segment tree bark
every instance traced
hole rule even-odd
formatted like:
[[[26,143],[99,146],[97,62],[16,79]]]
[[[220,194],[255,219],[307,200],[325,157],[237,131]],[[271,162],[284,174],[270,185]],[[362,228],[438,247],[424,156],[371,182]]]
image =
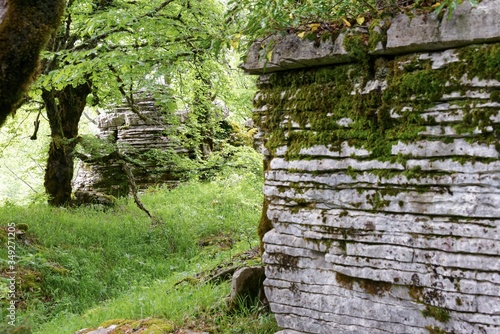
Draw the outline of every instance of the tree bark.
[[[9,114],[13,114],[21,103],[24,94],[36,74],[39,63],[39,54],[58,25],[65,6],[65,0],[23,1],[12,1],[0,0],[0,126],[4,123]]]
[[[74,169],[74,150],[78,140],[78,126],[86,104],[86,99],[92,91],[92,82],[86,77],[86,82],[75,87],[70,83],[61,90],[44,90],[42,94],[51,130],[51,136],[52,140],[50,144],[44,182],[45,191],[49,196],[49,204],[55,206],[65,206],[71,204],[72,184]],[[72,25],[71,14],[65,17],[64,31],[50,39],[48,49],[55,53],[62,50],[71,50],[79,37],[71,33]],[[43,72],[47,73],[65,66],[55,55],[52,61],[42,63]],[[112,5],[113,0],[93,0],[92,2],[96,11]],[[90,49],[96,46],[99,40],[95,38],[85,42],[86,47]],[[68,1],[68,7],[73,6],[74,0]],[[49,0],[53,1],[66,1],[64,0]]]
[[[78,141],[78,125],[84,109],[86,105],[87,96],[91,93],[91,83],[89,82],[74,87],[70,85],[59,91],[45,91],[41,94],[45,104],[51,130],[51,136],[52,140],[50,144],[44,182],[45,191],[49,196],[49,204],[55,206],[66,206],[71,203],[72,183],[74,168],[73,155],[74,149]]]

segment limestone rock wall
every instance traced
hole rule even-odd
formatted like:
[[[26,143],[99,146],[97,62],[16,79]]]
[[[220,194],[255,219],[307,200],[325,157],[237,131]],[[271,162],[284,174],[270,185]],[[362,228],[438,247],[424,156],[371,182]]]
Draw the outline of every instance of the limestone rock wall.
[[[102,139],[107,139],[116,144],[125,155],[132,159],[137,159],[139,164],[130,164],[138,188],[145,188],[158,184],[177,185],[179,181],[178,176],[174,175],[173,168],[163,164],[159,166],[153,159],[148,160],[141,156],[152,149],[163,151],[171,150],[183,154],[190,154],[189,150],[183,147],[178,142],[174,142],[167,134],[168,125],[164,122],[161,112],[156,106],[153,98],[145,96],[136,100],[137,108],[142,117],[132,111],[126,105],[115,108],[114,112],[104,114],[97,119],[99,132],[98,137]],[[77,172],[77,176],[74,182],[74,192],[96,192],[118,196],[126,196],[129,191],[129,182],[122,167],[123,159],[115,154],[111,154],[109,157],[89,163],[80,163]]]
[[[411,18],[401,15],[389,23],[390,28],[343,34],[320,45],[290,35],[276,42],[272,60],[266,64],[252,52],[244,66],[248,72],[260,75],[254,118],[259,127],[256,139],[262,145],[267,167],[264,190],[268,205],[267,216],[273,227],[264,237],[266,273],[265,292],[284,334],[311,333],[337,334],[350,333],[388,334],[415,333],[500,334],[500,18],[500,7],[497,0],[484,0],[476,9],[464,2],[451,20],[441,22],[433,15]],[[384,31],[386,35],[370,47],[363,44]],[[357,47],[361,47],[366,55],[360,56]],[[253,52],[265,46],[257,44]]]

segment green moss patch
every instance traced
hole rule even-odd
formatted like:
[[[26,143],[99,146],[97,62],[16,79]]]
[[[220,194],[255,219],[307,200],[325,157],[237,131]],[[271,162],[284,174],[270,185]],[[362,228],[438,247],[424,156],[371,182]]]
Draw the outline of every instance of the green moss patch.
[[[358,61],[357,63],[306,69],[271,74],[267,83],[260,86],[261,92],[254,103],[260,112],[255,113],[254,119],[259,126],[267,131],[266,145],[271,152],[284,145],[288,147],[285,158],[289,160],[308,158],[300,150],[317,145],[324,145],[334,151],[340,149],[342,142],[357,148],[363,148],[371,152],[369,159],[404,163],[412,155],[392,155],[392,147],[398,142],[411,143],[425,138],[421,133],[429,126],[439,125],[433,117],[422,117],[424,112],[438,103],[442,103],[444,95],[458,92],[464,95],[468,88],[461,80],[465,78],[498,79],[499,44],[464,47],[458,51],[459,60],[434,70],[430,60],[413,55],[397,57],[393,60],[381,57],[366,61],[366,42],[362,34],[347,35],[344,43]],[[451,109],[460,108],[464,113],[464,122],[448,124],[466,137],[469,142],[488,144],[498,143],[498,127],[491,119],[498,111],[494,108],[476,108],[477,101],[466,98],[451,103]],[[374,79],[385,82],[385,89],[374,89],[368,92],[360,92],[367,82]],[[498,89],[491,88],[491,100],[498,99]],[[409,176],[423,175],[423,171],[410,171]],[[460,157],[468,160],[476,157]],[[433,140],[451,140],[446,138]],[[349,124],[342,123],[347,119]],[[478,134],[477,129],[483,131]]]
[[[342,286],[347,289],[352,290],[354,283],[357,283],[361,289],[368,293],[372,295],[382,295],[386,292],[390,291],[392,287],[392,284],[387,282],[377,281],[372,280],[348,276],[337,272],[336,275],[336,281]]]
[[[445,323],[449,321],[450,319],[450,314],[448,310],[439,307],[428,305],[427,305],[425,309],[422,312],[423,316],[427,318],[427,317],[431,317],[439,321],[440,322]]]
[[[102,328],[109,328],[113,326],[113,328],[110,333],[116,334],[123,333],[132,333],[151,334],[164,334],[173,332],[175,327],[173,323],[169,321],[161,319],[153,318],[149,318],[147,319],[138,320],[122,319],[114,319],[106,321],[102,323],[97,327]],[[97,329],[98,328],[90,329],[86,331],[87,333]]]

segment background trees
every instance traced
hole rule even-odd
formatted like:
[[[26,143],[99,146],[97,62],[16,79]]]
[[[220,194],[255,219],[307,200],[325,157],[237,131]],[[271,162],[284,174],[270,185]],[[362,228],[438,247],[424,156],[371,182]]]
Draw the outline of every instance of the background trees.
[[[193,148],[202,156],[201,144],[206,143],[213,146],[213,138],[218,126],[213,101],[217,98],[227,101],[236,101],[233,90],[228,87],[232,84],[228,54],[222,51],[223,6],[215,0],[192,1],[182,0],[146,1],[104,0],[69,0],[63,22],[58,32],[52,38],[43,60],[43,75],[39,78],[30,95],[45,111],[50,124],[51,140],[45,175],[44,185],[51,205],[67,205],[71,198],[74,150],[79,141],[78,125],[85,107],[90,106],[103,110],[126,101],[131,110],[138,112],[135,104],[136,94],[142,92],[153,96],[164,112],[166,117],[173,118],[176,110],[189,110],[188,121],[183,127],[183,131],[176,134],[184,144]]]

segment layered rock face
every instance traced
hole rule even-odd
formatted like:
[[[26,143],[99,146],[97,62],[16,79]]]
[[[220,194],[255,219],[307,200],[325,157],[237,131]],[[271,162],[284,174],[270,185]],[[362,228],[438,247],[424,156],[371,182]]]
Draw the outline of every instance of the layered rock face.
[[[151,97],[145,96],[136,100],[138,111],[142,117],[135,113],[127,106],[121,106],[116,108],[113,113],[106,113],[98,118],[99,138],[109,140],[119,147],[121,152],[130,159],[135,159],[137,164],[130,164],[138,188],[145,188],[159,184],[164,184],[174,186],[178,184],[179,180],[178,176],[174,175],[174,168],[165,164],[160,164],[154,159],[148,159],[144,154],[152,150],[163,151],[174,151],[181,154],[189,154],[189,151],[177,142],[168,137],[167,132],[168,127],[163,118],[161,111],[155,105],[155,100]],[[113,153],[96,161],[88,163],[80,163],[74,183],[75,192],[102,193],[117,196],[126,196],[129,192],[129,181],[123,169],[123,157]]]
[[[464,2],[448,22],[431,15],[411,18],[401,15],[388,24],[366,31],[346,34],[320,44],[289,36],[275,42],[272,60],[266,63],[252,53],[244,66],[248,72],[260,75],[258,92],[255,99],[255,121],[260,126],[256,139],[262,144],[267,166],[264,189],[268,207],[266,215],[273,227],[264,237],[266,273],[265,292],[283,334],[310,333],[338,334],[349,333],[387,334],[416,333],[500,334],[500,61],[500,9],[496,0],[485,0],[474,8]],[[256,44],[254,52],[265,46]]]

